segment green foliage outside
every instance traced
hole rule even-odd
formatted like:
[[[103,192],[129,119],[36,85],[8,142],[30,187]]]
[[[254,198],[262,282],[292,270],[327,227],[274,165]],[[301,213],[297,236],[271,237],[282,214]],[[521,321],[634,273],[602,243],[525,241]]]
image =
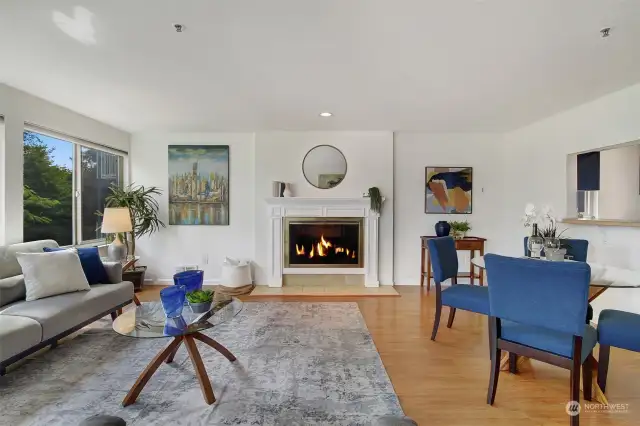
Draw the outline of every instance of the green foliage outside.
[[[24,241],[31,241],[43,239],[54,239],[61,245],[72,245],[72,207],[73,203],[72,192],[72,171],[66,167],[55,165],[52,158],[53,149],[48,147],[35,133],[24,132]]]

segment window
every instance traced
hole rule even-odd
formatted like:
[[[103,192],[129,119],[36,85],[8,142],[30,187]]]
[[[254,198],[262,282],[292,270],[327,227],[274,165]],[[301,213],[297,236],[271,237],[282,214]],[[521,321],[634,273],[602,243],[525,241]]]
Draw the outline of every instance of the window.
[[[61,245],[70,245],[102,239],[98,229],[101,221],[97,212],[102,212],[111,185],[123,185],[124,156],[82,144],[70,138],[30,129],[24,132],[24,217],[23,222],[24,242],[43,239],[54,239]]]

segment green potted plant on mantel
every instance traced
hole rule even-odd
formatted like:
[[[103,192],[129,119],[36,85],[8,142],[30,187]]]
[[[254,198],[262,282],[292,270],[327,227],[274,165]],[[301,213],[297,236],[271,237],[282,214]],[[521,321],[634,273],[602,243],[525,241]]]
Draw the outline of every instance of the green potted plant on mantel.
[[[136,238],[145,235],[150,235],[166,225],[158,218],[159,205],[154,197],[163,194],[161,190],[155,186],[147,188],[143,186],[135,186],[132,184],[124,187],[114,186],[109,187],[110,193],[106,198],[105,203],[105,207],[128,207],[133,230],[125,235],[120,234],[123,241],[127,248],[127,259],[135,259],[136,251]],[[147,267],[135,265],[136,260],[133,260],[133,265],[123,273],[123,279],[133,282],[135,290],[138,290],[142,288],[144,281],[144,277]],[[106,237],[108,242],[113,239],[113,234]],[[95,214],[102,216],[101,211]]]
[[[203,313],[208,312],[211,308],[214,292],[210,290],[196,290],[186,294],[186,298],[193,313]]]
[[[370,207],[372,211],[376,213],[380,213],[382,206],[383,198],[380,191],[378,187],[371,187],[368,191],[368,196],[370,199]]]
[[[454,239],[461,239],[465,237],[467,232],[471,230],[471,227],[468,221],[450,221],[449,224],[451,228],[451,234]]]

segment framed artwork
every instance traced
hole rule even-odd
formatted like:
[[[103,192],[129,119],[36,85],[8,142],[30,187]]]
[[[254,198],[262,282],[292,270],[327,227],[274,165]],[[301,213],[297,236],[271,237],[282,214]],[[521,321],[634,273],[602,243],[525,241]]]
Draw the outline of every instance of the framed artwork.
[[[170,145],[168,148],[169,174],[169,225],[229,225],[229,145]]]
[[[473,174],[472,167],[425,167],[425,213],[430,214],[472,214],[472,196]]]

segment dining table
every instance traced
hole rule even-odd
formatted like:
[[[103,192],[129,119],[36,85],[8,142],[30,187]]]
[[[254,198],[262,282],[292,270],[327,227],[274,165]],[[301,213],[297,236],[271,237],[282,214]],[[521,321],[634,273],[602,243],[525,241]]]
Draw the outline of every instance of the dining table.
[[[609,289],[632,289],[636,288],[640,289],[640,271],[633,270],[607,265],[597,263],[587,262],[591,269],[591,279],[589,287],[589,291],[588,302],[590,303]],[[593,358],[594,371],[592,384],[594,392],[593,394],[595,399],[602,404],[608,404],[608,400],[600,388],[597,383],[597,360]],[[478,256],[471,259],[471,263],[481,269],[485,269],[485,263],[484,256]],[[510,358],[507,353],[501,360],[501,371],[510,370]],[[517,366],[520,367],[528,362],[528,358],[524,357],[517,357]],[[533,261],[552,261],[547,260],[543,257],[539,258],[522,257],[531,259]],[[570,262],[574,262],[574,260],[565,259],[560,261]],[[488,285],[490,285],[490,276],[487,276]]]

